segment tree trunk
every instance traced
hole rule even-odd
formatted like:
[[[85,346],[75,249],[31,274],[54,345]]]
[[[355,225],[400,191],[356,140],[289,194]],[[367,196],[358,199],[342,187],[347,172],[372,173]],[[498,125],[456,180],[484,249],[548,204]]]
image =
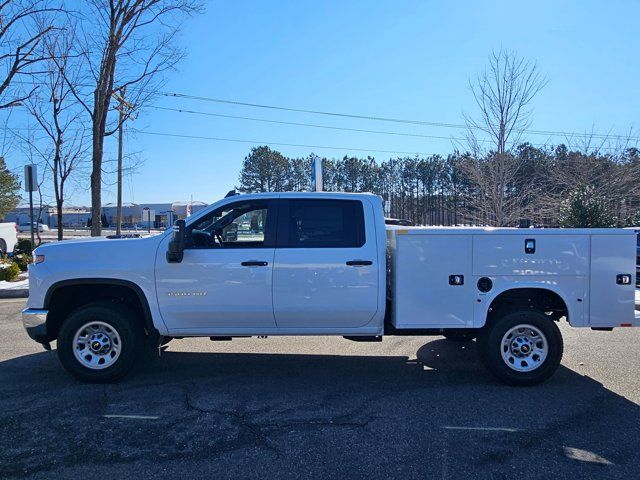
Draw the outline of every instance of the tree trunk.
[[[116,219],[116,235],[121,235],[122,211],[122,174],[123,152],[123,134],[124,112],[124,92],[121,92],[121,97],[119,113],[118,138],[118,152],[117,175],[117,196]]]
[[[101,236],[101,183],[102,165],[104,132],[100,130],[99,119],[95,120],[93,126],[92,172],[90,177],[91,189],[91,236]]]
[[[63,214],[62,210],[63,206],[63,201],[61,198],[57,199],[56,198],[57,213],[56,211],[57,223],[57,237],[59,241],[64,239],[63,238]]]

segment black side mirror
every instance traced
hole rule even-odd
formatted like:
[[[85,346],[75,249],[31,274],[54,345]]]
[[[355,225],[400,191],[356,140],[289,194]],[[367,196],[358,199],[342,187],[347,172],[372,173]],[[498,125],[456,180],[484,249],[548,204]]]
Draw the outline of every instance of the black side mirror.
[[[178,263],[182,262],[185,243],[185,220],[180,219],[176,221],[173,230],[173,238],[169,243],[166,255],[167,261],[170,263]]]

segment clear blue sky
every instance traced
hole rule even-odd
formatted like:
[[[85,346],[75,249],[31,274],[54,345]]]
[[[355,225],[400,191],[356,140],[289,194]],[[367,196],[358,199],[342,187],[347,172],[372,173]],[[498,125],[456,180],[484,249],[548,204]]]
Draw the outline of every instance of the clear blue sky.
[[[225,99],[320,110],[461,124],[463,111],[476,113],[467,81],[483,69],[491,49],[510,49],[537,63],[549,82],[533,103],[532,128],[543,130],[592,131],[626,134],[630,127],[640,127],[640,36],[638,32],[640,1],[547,1],[525,2],[502,1],[464,2],[421,1],[256,1],[210,2],[206,13],[189,21],[181,38],[188,54],[177,72],[168,74],[165,90]],[[267,143],[288,156],[305,156],[312,152],[324,156],[371,155],[383,161],[392,155],[362,151],[280,146],[274,144],[289,143],[423,153],[446,153],[452,150],[452,141],[338,131],[148,110],[133,123],[139,130],[251,140],[256,144],[137,135],[129,139],[126,149],[140,152],[145,164],[125,186],[125,201],[156,202],[193,199],[213,202],[236,184],[242,160],[252,146]],[[460,136],[460,130],[344,119],[160,97],[155,105],[225,114],[368,129],[396,131],[450,137]],[[77,190],[69,203],[89,204],[88,191]],[[559,142],[564,139],[530,136],[532,143]],[[105,193],[104,204],[114,199],[116,190],[110,186]],[[106,140],[113,151],[116,138]]]

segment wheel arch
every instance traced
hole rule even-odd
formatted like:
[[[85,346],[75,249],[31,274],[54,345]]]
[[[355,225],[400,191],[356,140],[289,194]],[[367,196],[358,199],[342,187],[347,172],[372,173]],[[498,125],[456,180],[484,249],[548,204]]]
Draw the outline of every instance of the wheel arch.
[[[525,309],[529,309],[547,312],[551,312],[550,318],[556,321],[563,316],[566,316],[567,320],[572,319],[576,313],[570,302],[568,302],[565,293],[551,285],[529,284],[527,285],[507,286],[497,291],[486,301],[478,319],[480,328],[490,321],[492,317],[508,310]]]
[[[61,324],[67,314],[80,307],[96,301],[113,299],[108,293],[120,293],[135,308],[139,309],[140,316],[147,333],[151,335],[157,335],[158,331],[155,327],[148,299],[141,287],[133,282],[128,280],[108,278],[85,278],[64,280],[52,284],[48,289],[45,295],[43,308],[49,310],[47,318],[47,334],[50,340],[56,339]],[[74,293],[85,293],[85,297],[81,299],[74,298],[72,302],[60,311],[56,312],[58,303]]]

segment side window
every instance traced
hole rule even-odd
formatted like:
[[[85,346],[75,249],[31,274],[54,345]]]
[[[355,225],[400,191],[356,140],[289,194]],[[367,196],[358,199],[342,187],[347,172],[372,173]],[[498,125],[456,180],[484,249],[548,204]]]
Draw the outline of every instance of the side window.
[[[292,248],[360,248],[365,242],[363,205],[360,201],[346,200],[321,200],[317,199],[301,200],[294,200],[288,202],[288,215],[286,219],[286,236],[281,246]]]
[[[239,202],[228,205],[209,213],[187,229],[187,243],[186,248],[259,248],[264,247],[267,234],[267,222],[270,221],[268,213],[268,202],[264,201]]]

